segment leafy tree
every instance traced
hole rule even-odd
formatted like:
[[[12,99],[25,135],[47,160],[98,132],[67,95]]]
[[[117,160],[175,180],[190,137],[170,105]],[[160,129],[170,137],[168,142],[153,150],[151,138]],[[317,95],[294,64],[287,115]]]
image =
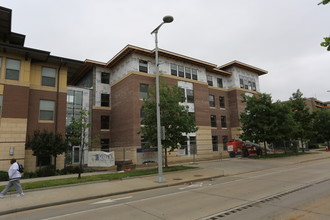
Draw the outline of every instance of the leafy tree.
[[[324,37],[324,43],[323,41],[320,45],[327,48],[328,51],[330,51],[330,37]],[[323,1],[318,4],[318,5],[322,4],[325,5],[329,3],[330,1],[330,0],[323,0]]]
[[[54,163],[56,169],[56,163],[57,155],[59,155],[65,152],[68,146],[68,145],[65,139],[62,135],[62,134],[50,132],[50,131],[45,130],[41,132],[40,130],[35,130],[33,136],[27,139],[31,139],[26,143],[27,148],[31,148],[33,152],[33,155],[39,157],[44,157],[53,156],[54,158]]]
[[[293,117],[295,121],[296,125],[296,128],[294,132],[293,137],[294,138],[301,141],[303,146],[302,147],[303,153],[304,151],[304,142],[310,139],[310,138],[313,134],[312,125],[312,116],[305,104],[305,99],[303,98],[303,94],[301,93],[299,89],[290,97],[289,105],[293,113]]]
[[[322,41],[320,45],[327,48],[328,51],[330,51],[330,37],[324,37],[324,41],[323,43]]]
[[[318,138],[319,138],[324,141],[326,141],[329,148],[330,148],[330,109],[319,109],[313,112],[313,128],[317,133]]]
[[[165,82],[161,81],[160,92],[160,106],[161,124],[165,129],[165,138],[162,142],[162,146],[165,150],[165,167],[168,167],[167,158],[167,150],[172,151],[180,147],[180,145],[186,142],[188,138],[183,134],[187,133],[196,132],[198,129],[195,124],[195,120],[193,115],[189,114],[188,107],[180,104],[186,100],[180,88],[176,85],[172,86],[168,86]],[[144,103],[142,107],[144,113],[144,117],[142,122],[144,125],[139,133],[143,134],[147,137],[148,141],[146,147],[157,147],[157,128],[156,105],[155,97],[156,92],[154,87],[149,90],[149,99],[144,99]]]
[[[90,126],[90,124],[88,118],[88,112],[84,110],[80,110],[80,117],[76,119],[73,120],[71,124],[67,126],[67,136],[68,140],[72,146],[79,146],[80,158],[78,177],[79,180],[81,178],[81,174],[83,170],[83,164],[84,152],[88,146],[88,145],[92,143],[89,141],[88,135],[87,133]]]
[[[272,112],[271,129],[273,133],[272,134],[272,141],[278,143],[284,143],[284,147],[292,138],[296,128],[296,126],[290,106],[286,103],[278,102],[276,102],[272,104]]]
[[[266,146],[266,142],[270,142],[274,140],[273,135],[273,127],[272,125],[274,120],[272,114],[273,114],[272,105],[272,99],[269,94],[261,93],[261,94],[250,96],[243,95],[243,101],[246,105],[245,111],[240,114],[240,119],[242,123],[242,129],[243,133],[239,136],[244,140],[248,140],[256,142],[263,142],[265,146],[265,153],[267,154]]]
[[[318,3],[318,5],[322,4],[325,5],[329,3],[330,1],[330,0],[323,0],[322,2]]]

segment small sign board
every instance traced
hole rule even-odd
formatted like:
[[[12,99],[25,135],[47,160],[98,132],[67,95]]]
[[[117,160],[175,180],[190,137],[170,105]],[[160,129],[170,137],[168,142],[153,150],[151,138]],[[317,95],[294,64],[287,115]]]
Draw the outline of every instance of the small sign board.
[[[148,163],[157,162],[158,160],[158,149],[156,148],[137,148],[137,163],[139,164]]]
[[[93,151],[92,151],[89,151],[88,154],[88,166],[91,167],[110,167],[115,165],[115,156],[114,152]]]

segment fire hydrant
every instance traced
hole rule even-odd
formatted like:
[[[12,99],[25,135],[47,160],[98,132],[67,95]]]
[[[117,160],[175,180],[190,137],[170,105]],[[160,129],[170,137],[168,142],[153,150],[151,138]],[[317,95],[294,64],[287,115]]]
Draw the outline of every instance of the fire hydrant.
[[[326,148],[326,152],[330,151],[329,150],[327,146]]]

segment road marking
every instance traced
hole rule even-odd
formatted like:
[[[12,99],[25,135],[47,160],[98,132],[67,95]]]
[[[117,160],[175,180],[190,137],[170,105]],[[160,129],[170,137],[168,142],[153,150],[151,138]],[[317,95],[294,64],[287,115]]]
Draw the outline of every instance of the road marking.
[[[133,198],[132,196],[127,196],[129,197],[125,197],[114,199],[108,199],[92,203],[91,202],[92,205],[99,204],[110,203],[115,202],[121,200]]]
[[[194,188],[202,187],[203,185],[203,183],[199,183],[201,184],[194,184],[184,187],[178,188],[181,190],[187,189]]]

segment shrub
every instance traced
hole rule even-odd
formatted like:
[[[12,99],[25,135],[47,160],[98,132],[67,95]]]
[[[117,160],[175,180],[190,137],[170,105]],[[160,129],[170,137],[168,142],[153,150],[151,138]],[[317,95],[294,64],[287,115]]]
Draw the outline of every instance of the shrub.
[[[79,173],[79,166],[68,166],[64,168],[60,171],[60,174],[64,175],[67,174],[74,174]]]
[[[7,181],[8,179],[8,173],[4,171],[0,171],[0,181]]]
[[[54,166],[49,166],[47,167],[43,167],[37,170],[36,173],[38,177],[40,177],[55,176],[56,174],[56,169],[55,171]]]

